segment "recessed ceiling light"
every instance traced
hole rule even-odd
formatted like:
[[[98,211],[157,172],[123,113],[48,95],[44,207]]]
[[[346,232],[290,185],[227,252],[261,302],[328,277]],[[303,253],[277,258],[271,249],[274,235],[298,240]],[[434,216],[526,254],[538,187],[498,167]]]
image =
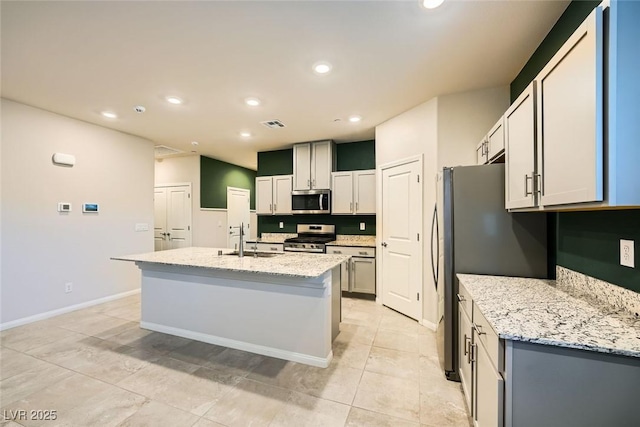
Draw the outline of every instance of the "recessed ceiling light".
[[[326,74],[330,72],[332,68],[331,64],[327,62],[319,62],[315,64],[314,64],[313,68],[316,74]]]
[[[197,146],[200,144],[196,141],[192,141],[191,144],[193,146]]]
[[[423,7],[427,8],[428,9],[434,9],[438,7],[443,4],[444,0],[423,0]]]
[[[181,98],[174,96],[168,96],[165,98],[167,102],[168,102],[175,105],[179,105],[183,103],[183,101]]]
[[[249,132],[241,132],[240,135],[241,137],[246,138],[247,138],[251,137],[251,133]]]
[[[250,106],[258,106],[262,103],[261,102],[259,99],[255,98],[246,98],[245,101],[246,104]]]
[[[363,119],[359,116],[351,116],[350,118],[349,116],[349,121],[353,123],[356,123],[361,121]]]
[[[113,113],[115,112],[108,111],[104,111],[100,114],[105,117],[108,118],[113,119],[117,118],[117,114]]]

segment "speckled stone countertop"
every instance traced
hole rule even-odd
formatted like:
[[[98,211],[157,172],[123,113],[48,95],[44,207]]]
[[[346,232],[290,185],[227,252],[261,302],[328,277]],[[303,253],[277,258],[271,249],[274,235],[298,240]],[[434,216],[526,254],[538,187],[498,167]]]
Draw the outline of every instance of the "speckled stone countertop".
[[[300,253],[279,253],[274,257],[256,258],[250,255],[250,251],[242,258],[237,256],[227,255],[218,256],[218,251],[222,250],[224,255],[230,253],[231,249],[189,247],[185,248],[155,252],[114,257],[110,259],[117,260],[188,267],[192,267],[209,269],[295,277],[312,278],[320,276],[327,271],[349,259],[349,256],[343,255],[310,254]]]
[[[364,247],[376,247],[376,236],[352,235],[337,235],[336,240],[331,242],[327,243],[328,246],[341,246]]]
[[[262,237],[252,239],[248,239],[247,242],[252,243],[256,242],[259,243],[284,243],[285,239],[297,237],[297,234],[293,233],[262,233]]]
[[[640,358],[640,319],[627,310],[603,302],[589,301],[559,289],[553,280],[549,280],[458,274],[458,278],[468,291],[482,313],[491,324],[500,338],[588,350]]]

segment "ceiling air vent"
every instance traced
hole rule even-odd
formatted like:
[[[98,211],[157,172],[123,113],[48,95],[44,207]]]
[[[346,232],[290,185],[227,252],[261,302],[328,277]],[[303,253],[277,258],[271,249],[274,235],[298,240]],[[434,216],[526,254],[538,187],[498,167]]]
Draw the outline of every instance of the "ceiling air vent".
[[[183,153],[183,151],[176,149],[163,145],[156,145],[154,148],[155,152],[155,156],[156,158],[169,156],[170,155]]]
[[[261,124],[267,127],[272,129],[276,129],[285,127],[285,126],[280,120],[276,119],[274,120],[272,120],[261,122]]]

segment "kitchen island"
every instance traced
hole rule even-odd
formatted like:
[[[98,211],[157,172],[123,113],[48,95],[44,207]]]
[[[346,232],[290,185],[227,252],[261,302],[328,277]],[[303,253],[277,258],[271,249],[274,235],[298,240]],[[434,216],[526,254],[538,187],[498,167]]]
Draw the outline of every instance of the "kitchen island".
[[[142,272],[141,297],[142,304],[141,327],[147,329],[232,348],[326,368],[332,359],[332,342],[339,330],[340,314],[340,266],[349,256],[290,253],[266,254],[257,258],[252,252],[246,252],[244,257],[233,256],[230,249],[192,247],[156,252],[115,257],[111,259],[135,262]]]

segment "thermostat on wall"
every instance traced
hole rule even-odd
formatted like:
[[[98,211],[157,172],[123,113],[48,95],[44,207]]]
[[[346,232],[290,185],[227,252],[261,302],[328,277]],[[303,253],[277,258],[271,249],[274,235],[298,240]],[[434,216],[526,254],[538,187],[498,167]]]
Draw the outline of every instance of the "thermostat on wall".
[[[83,206],[83,213],[97,213],[99,210],[99,205],[95,203],[84,203]]]
[[[71,203],[65,202],[59,202],[58,205],[58,212],[70,212],[72,209]]]

